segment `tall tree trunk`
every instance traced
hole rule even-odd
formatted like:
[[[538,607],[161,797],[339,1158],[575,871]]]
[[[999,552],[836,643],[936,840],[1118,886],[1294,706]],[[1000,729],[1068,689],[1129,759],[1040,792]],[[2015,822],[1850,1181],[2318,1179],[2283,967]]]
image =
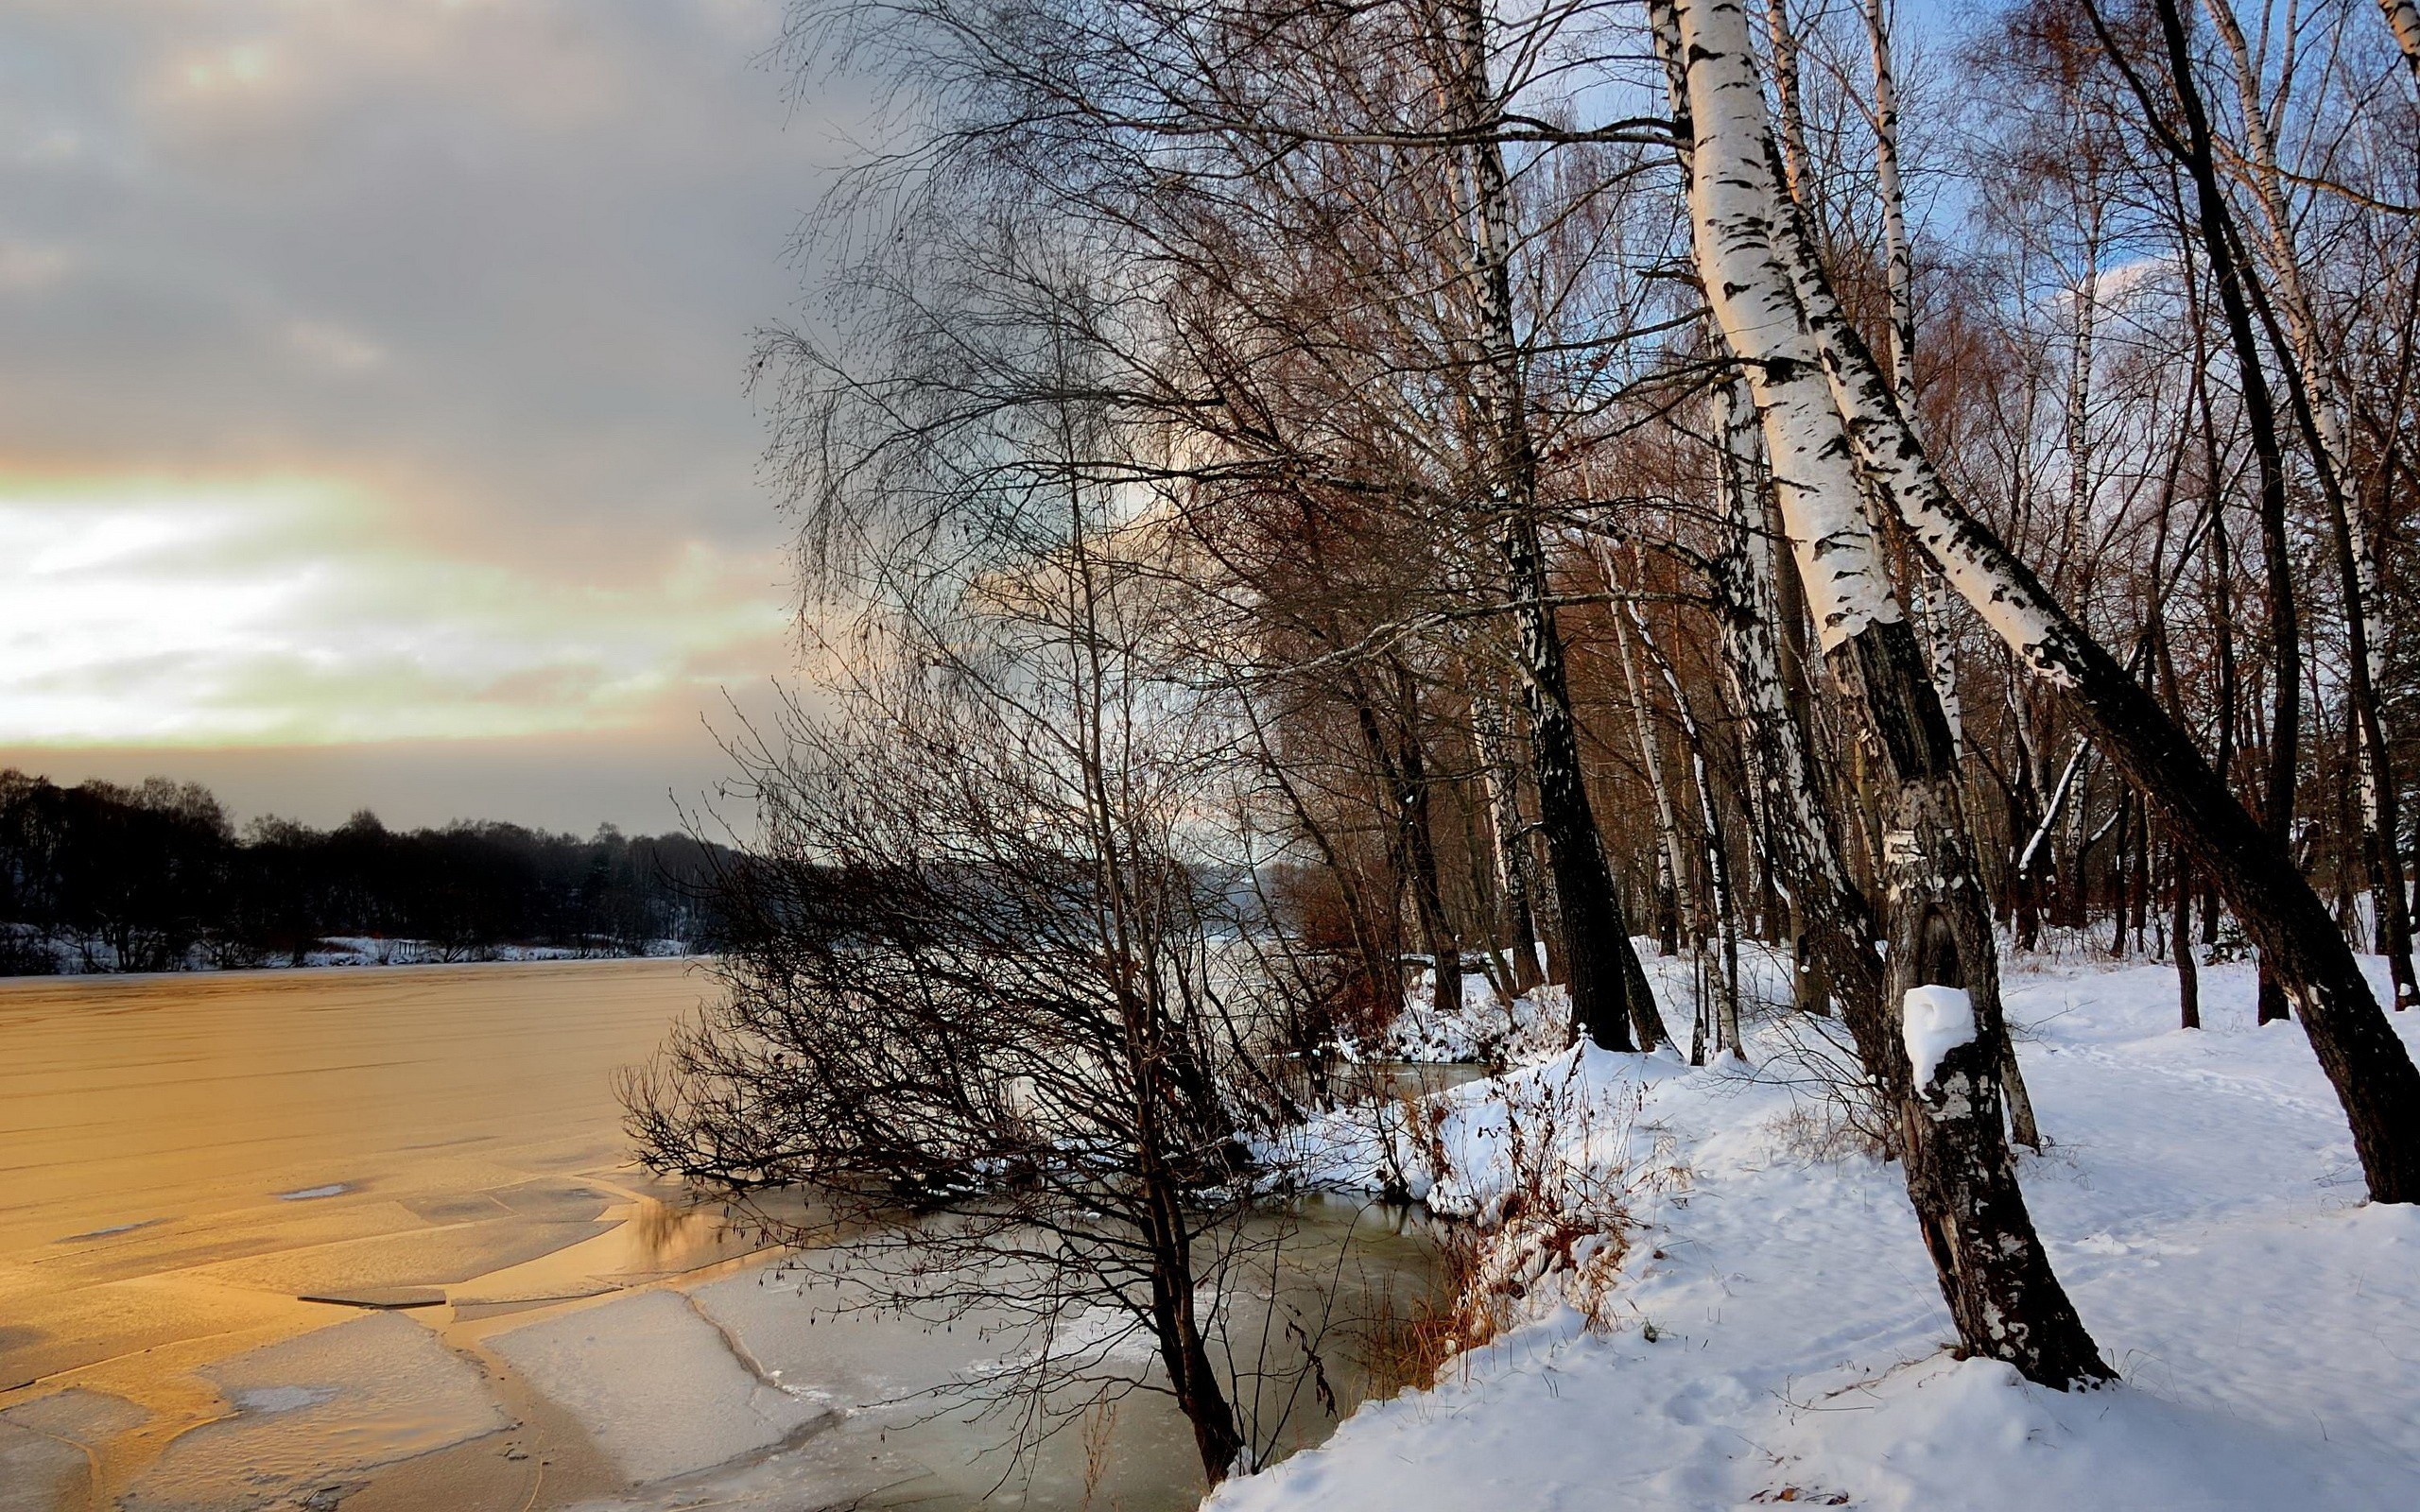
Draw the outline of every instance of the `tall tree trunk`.
[[[1916,335],[1912,257],[1900,168],[1895,70],[1889,28],[1889,0],[1860,0],[1874,75],[1873,123],[1876,138],[1876,188],[1883,213],[1893,387],[1911,426],[1917,423]],[[1962,713],[1945,593],[1937,573],[1918,556],[1909,576],[1909,593],[1953,746],[1962,755]]]
[[[1574,1023],[1601,1048],[1651,1049],[1668,1038],[1652,999],[1633,989],[1644,981],[1586,791],[1564,660],[1535,507],[1536,458],[1528,417],[1510,269],[1512,217],[1503,153],[1492,133],[1464,150],[1468,271],[1478,313],[1477,378],[1481,417],[1492,441],[1492,524],[1512,595],[1523,694],[1530,720],[1541,819],[1561,918]],[[1451,79],[1457,118],[1473,133],[1494,132],[1500,111],[1488,77],[1486,8],[1477,0],[1454,7],[1459,65]]]
[[[2260,354],[2246,274],[2233,245],[2231,216],[2219,178],[2212,134],[2197,80],[2185,18],[2175,0],[2152,0],[2167,55],[2169,83],[2187,131],[2181,142],[2164,124],[2161,102],[2132,68],[2094,6],[2091,19],[2114,60],[2119,61],[2156,136],[2186,170],[2195,188],[2196,228],[2217,293],[2238,373],[2247,430],[2257,467],[2261,528],[2274,685],[2262,817],[2282,851],[2290,846],[2299,762],[2303,679],[2301,636],[2287,517],[2287,484],[2274,403]],[[2263,951],[2258,1018],[2264,1022],[2285,1018],[2286,991],[2275,966]]]
[[[2379,0],[2380,8],[2389,27],[2395,39],[2416,86],[2420,84],[2420,7],[2411,0]]]
[[[2138,801],[2136,808],[2139,833],[2133,853],[2133,865],[2129,875],[2128,892],[2135,954],[2149,954],[2146,939],[2151,885],[2152,833],[2147,806]]]
[[[2122,787],[2118,792],[2110,870],[2110,889],[2113,928],[2110,955],[2122,958],[2125,949],[2126,927],[2129,915],[2127,882],[2131,858],[2129,823],[2133,810],[2133,794]]]
[[[1472,700],[1473,733],[1488,800],[1490,841],[1496,884],[1513,938],[1512,979],[1516,991],[1527,992],[1538,986],[1542,978],[1531,861],[1518,799],[1518,790],[1505,747],[1504,713],[1493,687],[1478,689]]]
[[[1756,480],[1747,500],[1754,508],[1741,518],[1760,554],[1757,560],[1771,562],[1769,597],[1772,622],[1778,630],[1773,642],[1780,691],[1797,738],[1808,759],[1805,769],[1812,779],[1819,769],[1813,760],[1816,744],[1813,699],[1806,669],[1806,611],[1794,558],[1789,552],[1773,552],[1772,542],[1785,537],[1772,493],[1758,454],[1741,454],[1742,477]],[[1809,932],[1819,926],[1806,916],[1800,901],[1794,898],[1791,904],[1792,951],[1795,969],[1793,1001],[1799,1007],[1821,1013],[1829,1012],[1830,991],[1823,953],[1813,949]],[[1761,442],[1751,396],[1734,386],[1732,410],[1749,441]],[[1810,797],[1829,789],[1809,788]],[[1843,885],[1849,885],[1849,873],[1842,872]]]
[[[1672,927],[1660,943],[1664,954],[1669,956],[1675,948],[1681,896],[1688,878],[1683,841],[1640,678],[1631,652],[1631,632],[1620,606],[1614,606],[1615,640],[1632,710],[1635,734],[1655,805],[1660,841],[1658,872],[1659,931],[1665,929],[1668,917]],[[1609,547],[1599,541],[1596,550],[1608,590],[1618,593],[1620,586]],[[1702,948],[1705,933],[1698,918],[1694,888],[1689,888],[1689,931],[1693,948]]]
[[[2274,298],[2266,301],[2250,267],[2244,269],[2255,304],[2281,318],[2290,350],[2290,395],[2328,506],[2334,559],[2345,610],[2349,692],[2359,765],[2358,810],[2361,849],[2377,924],[2374,946],[2388,956],[2397,1009],[2420,1003],[2411,953],[2411,920],[2398,843],[2399,793],[2379,706],[2386,635],[2377,567],[2347,428],[2344,390],[2304,279],[2283,173],[2264,104],[2260,75],[2230,0],[2206,0],[2205,9],[2225,43],[2234,67],[2246,159],[2261,216]]]
[[[1775,109],[1779,127],[1784,187],[1794,200],[1803,200],[1809,160],[1806,140],[1799,63],[1799,44],[1787,0],[1766,0],[1766,19],[1775,94]]]
[[[1628,627],[1647,660],[1655,667],[1673,704],[1690,757],[1694,790],[1699,801],[1701,826],[1704,834],[1714,929],[1722,959],[1722,980],[1717,1018],[1717,1049],[1727,1049],[1737,1058],[1745,1058],[1739,1036],[1738,903],[1732,879],[1726,838],[1709,773],[1705,737],[1674,667],[1656,644],[1641,609],[1634,603],[1628,606]],[[1702,930],[1697,946],[1702,957],[1705,938]]]
[[[2231,784],[2235,776],[2239,680],[2234,643],[2233,562],[2215,421],[2202,362],[2197,359],[2193,378],[2209,491],[2209,599],[2216,674],[2214,698],[2216,713],[2212,765],[2221,784]],[[2208,948],[2217,945],[2220,915],[2213,880],[2213,895],[2205,898],[2202,918],[2203,944]],[[2192,276],[2189,263],[2184,272],[2189,287]],[[2170,696],[2179,722],[2185,716]],[[2198,347],[2202,321],[2194,320]]]
[[[1461,950],[1463,962],[1475,961],[1495,1003],[1508,1005],[1520,990],[1514,984],[1512,964],[1503,948],[1501,922],[1503,907],[1487,857],[1490,847],[1482,835],[1479,811],[1464,783],[1455,782],[1447,788],[1461,833],[1465,874],[1476,919],[1481,922],[1478,951]]]
[[[1884,784],[1889,941],[1883,1005],[1905,1015],[1916,988],[1940,983],[1962,990],[1970,1027],[1954,1050],[1919,1068],[1897,1035],[1860,1036],[1898,1109],[1910,1194],[1962,1344],[2061,1389],[2111,1376],[2050,1267],[2019,1192],[2002,1126],[1996,944],[1966,829],[1952,743],[1920,650],[1890,591],[1884,563],[1867,522],[1851,448],[1797,305],[1790,270],[1775,256],[1774,228],[1788,217],[1740,0],[1657,0],[1658,40],[1683,84],[1692,137],[1690,199],[1701,281],[1732,351],[1742,361],[1764,423],[1775,488],[1830,666],[1861,711]]]
[[[2180,1023],[2184,1029],[2201,1029],[2198,968],[2191,936],[2192,917],[2192,868],[2182,843],[2172,845],[2174,883],[2172,948],[2179,983]]]
[[[2420,1072],[2390,1026],[2342,936],[2274,835],[2243,809],[2186,734],[1989,529],[1952,497],[1907,430],[1863,341],[1845,321],[1794,225],[1778,224],[1827,376],[1864,465],[1950,583],[2034,673],[2060,690],[2095,739],[2135,786],[2165,809],[2295,1000],[2313,1048],[2343,1105],[2374,1200],[2420,1201]]]
[[[2173,880],[2172,948],[2179,984],[2180,1024],[2185,1029],[2201,1029],[2198,967],[2191,935],[2193,879],[2191,864],[2182,837],[2171,834],[2169,847]],[[2182,714],[2181,689],[2164,620],[2153,619],[2154,647],[2162,688],[2171,709]]]
[[[1239,1468],[1246,1447],[1200,1328],[1195,1309],[1196,1280],[1190,1263],[1189,1234],[1172,1177],[1162,1172],[1157,1179],[1146,1176],[1153,1194],[1147,1241],[1151,1250],[1150,1298],[1154,1328],[1173,1394],[1193,1429],[1199,1456],[1207,1481],[1214,1488]]]
[[[1780,595],[1785,565],[1773,551],[1753,403],[1735,381],[1716,388],[1720,536],[1710,576],[1730,679],[1743,717],[1748,767],[1768,816],[1768,851],[1772,869],[1787,890],[1793,971],[1793,1004],[1802,1010],[1828,1014],[1836,974],[1862,998],[1869,1023],[1879,1014],[1880,963],[1873,949],[1870,909],[1852,885],[1841,861],[1802,703],[1793,701],[1788,683],[1788,644]]]
[[[1887,0],[1861,0],[1875,82],[1873,121],[1876,134],[1877,187],[1884,214],[1893,388],[1911,433],[1918,434],[1912,249],[1908,232],[1899,163],[1895,73],[1888,26]],[[1937,571],[1919,555],[1910,575],[1910,597],[1927,654],[1928,668],[1956,759],[1963,756],[1962,716],[1945,590]],[[2028,1090],[2011,1040],[2003,1036],[2002,1075],[2008,1097],[2014,1138],[2038,1151],[2042,1141]]]
[[[1432,1007],[1441,1017],[1459,1014],[1462,1004],[1461,956],[1443,903],[1436,856],[1431,798],[1420,731],[1417,687],[1409,667],[1398,659],[1393,667],[1395,689],[1392,739],[1378,714],[1374,696],[1362,688],[1358,673],[1348,674],[1348,683],[1363,739],[1392,805],[1392,839],[1398,871],[1412,898],[1415,921],[1431,966]]]
[[[2099,307],[2097,261],[2101,248],[2100,210],[2097,200],[2088,212],[2084,250],[2085,266],[2072,294],[2073,316],[2069,380],[2066,395],[2064,437],[2068,464],[2067,503],[2061,554],[2066,560],[2084,564],[2090,557],[2094,487],[2090,420]]]

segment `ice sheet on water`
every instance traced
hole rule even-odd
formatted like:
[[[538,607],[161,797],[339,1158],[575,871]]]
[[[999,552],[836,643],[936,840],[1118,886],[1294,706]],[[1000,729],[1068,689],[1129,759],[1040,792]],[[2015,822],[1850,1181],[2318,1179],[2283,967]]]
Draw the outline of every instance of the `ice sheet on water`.
[[[710,1472],[579,1504],[577,1512],[669,1512],[697,1503],[740,1512],[794,1512],[799,1507],[867,1503],[955,1509],[1001,1506],[1074,1507],[1085,1500],[1085,1434],[1073,1431],[1045,1440],[1031,1457],[1019,1462],[1010,1447],[1020,1428],[1016,1413],[985,1416],[982,1392],[958,1389],[1028,1341],[1005,1315],[932,1327],[896,1314],[840,1310],[825,1268],[849,1263],[839,1252],[804,1256],[793,1269],[761,1271],[712,1282],[690,1294],[689,1302],[790,1393],[831,1409],[834,1420],[776,1453],[737,1461]],[[1091,1504],[1146,1512],[1175,1512],[1196,1505],[1200,1493],[1192,1439],[1184,1420],[1158,1396],[1127,1397],[1110,1422],[1109,1461]]]
[[[760,1378],[735,1356],[722,1332],[676,1290],[644,1292],[503,1332],[493,1341],[494,1349],[539,1391],[574,1415],[631,1481],[651,1482],[702,1470],[778,1445],[828,1410],[821,1400],[793,1394]]]
[[[269,1414],[294,1411],[333,1400],[337,1389],[332,1386],[279,1385],[237,1390],[232,1393],[232,1399],[239,1413],[255,1413]]]
[[[88,1479],[86,1456],[76,1445],[0,1419],[0,1512],[53,1512],[54,1508],[79,1505]]]
[[[133,1486],[120,1504],[129,1512],[237,1512],[281,1504],[316,1486],[338,1483],[357,1471],[460,1443],[509,1425],[475,1366],[448,1349],[427,1328],[400,1314],[379,1314],[350,1321],[234,1357],[200,1372],[227,1396],[234,1414],[181,1436]]]
[[[70,1388],[0,1412],[0,1512],[52,1512],[52,1508],[82,1506],[89,1488],[91,1461],[85,1452],[147,1422],[150,1415],[145,1409],[115,1396],[81,1388]]]
[[[147,1422],[152,1415],[145,1408],[119,1396],[79,1387],[73,1387],[13,1407],[0,1414],[0,1420],[80,1445],[96,1447]]]

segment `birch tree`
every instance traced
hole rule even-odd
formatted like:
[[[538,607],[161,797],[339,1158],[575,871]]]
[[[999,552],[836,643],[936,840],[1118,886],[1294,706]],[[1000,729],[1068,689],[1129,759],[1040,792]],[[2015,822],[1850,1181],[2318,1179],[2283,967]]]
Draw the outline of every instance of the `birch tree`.
[[[1713,191],[1698,211],[1701,231],[1728,230],[1729,261],[1701,255],[1709,284],[1757,290],[1761,303],[1750,310],[1730,295],[1711,301],[1742,358],[1766,369],[1757,403],[1770,415],[1785,400],[1789,423],[1807,428],[1791,445],[1829,467],[1835,458],[1813,448],[1840,441],[1817,416],[1822,408],[1847,425],[1839,466],[1853,455],[1948,582],[2032,673],[2058,689],[2102,749],[2169,816],[2300,1009],[2303,1025],[2345,1109],[2374,1200],[2420,1201],[2420,1072],[2387,1022],[2335,921],[2277,839],[2247,813],[2194,745],[2132,676],[1943,485],[1863,341],[1841,315],[1806,234],[1777,195],[1759,85],[1736,5],[1676,6],[1681,21],[1703,18],[1714,41],[1684,42],[1693,107],[1702,116],[1701,91],[1728,112],[1698,136],[1693,184]],[[1863,602],[1866,573],[1853,561],[1831,571],[1829,634],[1879,620]],[[1812,509],[1792,535],[1829,545],[1845,511]],[[1817,405],[1805,369],[1818,364],[1832,405]],[[1720,167],[1709,168],[1709,147],[1721,149]],[[1777,483],[1786,450],[1774,445]]]
[[[1775,232],[1789,215],[1740,0],[1659,0],[1655,13],[1658,43],[1685,100],[1689,195],[1702,285],[1729,347],[1741,363],[1763,424],[1775,491],[1828,664],[1857,703],[1887,774],[1885,1022],[1852,1023],[1868,1068],[1896,1102],[1909,1191],[1962,1342],[1976,1352],[2010,1362],[2031,1380],[2064,1388],[2111,1376],[2050,1267],[2019,1192],[2002,1127],[1996,941],[1972,852],[1950,734],[1911,629],[1893,598],[1883,557],[1866,519],[1857,460]],[[1965,1019],[1945,1055],[1899,1031],[1905,1016],[1936,984],[1950,987]],[[1910,1043],[1926,1048],[1926,1064],[1911,1058]]]

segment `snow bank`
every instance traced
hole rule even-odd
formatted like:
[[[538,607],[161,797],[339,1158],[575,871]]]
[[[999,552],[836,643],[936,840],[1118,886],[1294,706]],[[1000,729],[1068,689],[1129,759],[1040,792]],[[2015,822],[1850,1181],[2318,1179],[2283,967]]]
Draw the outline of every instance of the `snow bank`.
[[[1563,1189],[1621,1181],[1653,1153],[1652,1131],[1640,1128],[1635,1118],[1646,1090],[1656,1078],[1685,1074],[1687,1067],[1676,1055],[1617,1055],[1583,1042],[1533,1065],[1422,1098],[1345,1108],[1318,1116],[1265,1153],[1270,1164],[1306,1185],[1394,1194],[1447,1216],[1495,1224],[1508,1196],[1524,1186]]]
[[[1359,1062],[1474,1063],[1517,1066],[1534,1063],[1563,1051],[1569,1038],[1570,1005],[1566,988],[1550,984],[1506,1004],[1484,974],[1465,973],[1462,978],[1462,1006],[1459,1013],[1439,1014],[1434,1007],[1434,969],[1424,969],[1411,979],[1395,1020],[1368,1041],[1345,1040],[1341,1047],[1346,1059]],[[1702,962],[1691,954],[1660,955],[1653,939],[1642,936],[1632,940],[1671,1033],[1685,1041],[1702,990],[1711,1002],[1720,991],[1720,962],[1710,954]],[[1739,993],[1748,1012],[1789,1004],[1792,965],[1786,952],[1757,941],[1739,941]]]
[[[1543,1314],[1450,1366],[1439,1386],[1357,1411],[1328,1444],[1223,1488],[1211,1504],[1222,1512],[1738,1507],[1785,1502],[1899,1509],[2407,1507],[2420,1470],[2420,1210],[2366,1208],[2343,1118],[2297,1026],[2255,1026],[2251,970],[2233,964],[2204,968],[2204,1032],[2176,1029],[2175,977],[2165,968],[2010,971],[2005,1002],[2050,1149],[2021,1163],[2028,1199],[2053,1262],[2121,1384],[2074,1396],[2029,1386],[1999,1364],[1951,1358],[1949,1324],[1895,1169],[1863,1158],[1812,1159],[1790,1089],[1753,1073],[1586,1051],[1434,1097],[1392,1126],[1305,1130],[1335,1176],[1367,1183],[1395,1172],[1443,1210],[1486,1215],[1520,1163],[1618,1178],[1628,1239],[1592,1330],[1569,1307]],[[1750,1047],[1755,1060],[1776,1052],[1771,1024]],[[2420,1015],[2403,1015],[2395,1028],[2420,1040]]]
[[[1347,1040],[1341,1046],[1346,1059],[1358,1062],[1486,1063],[1518,1064],[1562,1048],[1570,1013],[1566,988],[1547,987],[1505,1004],[1484,974],[1467,973],[1462,976],[1462,1007],[1459,1013],[1439,1014],[1434,1007],[1434,969],[1423,969],[1409,985],[1401,1010],[1391,1023],[1367,1042]]]

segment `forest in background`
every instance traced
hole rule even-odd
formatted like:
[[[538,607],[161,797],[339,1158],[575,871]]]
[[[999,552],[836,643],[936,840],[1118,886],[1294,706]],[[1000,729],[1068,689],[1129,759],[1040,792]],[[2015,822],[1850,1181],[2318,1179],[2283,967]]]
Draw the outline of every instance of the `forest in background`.
[[[392,832],[366,809],[331,831],[265,816],[237,830],[207,787],[156,777],[131,786],[95,781],[66,788],[13,769],[0,772],[0,975],[300,966],[332,954],[344,959],[475,961],[520,950],[608,957],[707,948],[715,936],[710,894],[729,851],[683,834],[627,837],[609,824],[587,839],[495,821],[459,821],[444,827]]]

